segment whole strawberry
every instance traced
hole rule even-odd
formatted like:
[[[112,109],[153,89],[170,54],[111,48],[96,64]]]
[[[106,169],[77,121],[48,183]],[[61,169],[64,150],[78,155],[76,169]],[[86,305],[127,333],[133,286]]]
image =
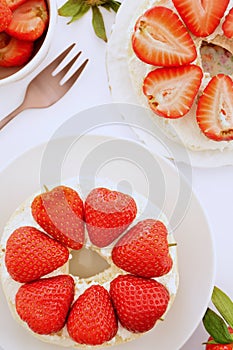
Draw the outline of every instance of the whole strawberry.
[[[87,228],[90,239],[93,244],[99,247],[105,247],[112,243],[115,239],[121,235],[132,222],[136,216],[137,210],[136,203],[132,197],[123,193],[116,191],[112,191],[106,188],[96,188],[90,192],[85,201],[85,217],[87,225]]]
[[[84,241],[84,234],[83,203],[78,193],[71,188],[64,186],[59,186],[34,198],[31,207],[33,216],[37,223],[50,235],[68,247],[77,250],[82,248]]]
[[[233,340],[232,338],[232,343],[230,344],[207,344],[206,346],[206,350],[232,350],[233,348]],[[213,337],[210,336],[208,339],[208,342],[213,341]],[[233,330],[229,327],[228,329],[230,333],[233,333]]]
[[[67,327],[70,337],[77,342],[81,344],[92,345],[99,345],[112,339],[116,335],[118,328],[117,320],[109,294],[105,288],[99,285],[93,285],[84,292],[75,302],[70,312],[67,323]]]
[[[170,298],[168,290],[160,283],[152,279],[146,279],[130,275],[120,275],[111,282],[110,287],[110,294],[119,319],[123,327],[134,333],[149,331],[155,324],[158,319],[160,319],[165,312]]]
[[[37,281],[26,284],[20,287],[16,295],[16,309],[21,319],[26,322],[31,329],[36,333],[41,334],[48,334],[55,333],[61,330],[65,324],[67,317],[67,315],[74,297],[74,281],[72,277],[68,275],[60,275],[58,276],[41,279]]]
[[[216,309],[216,311],[208,307],[204,315],[203,320],[203,324],[206,330],[210,336],[206,344],[206,350],[233,350],[233,302],[231,298],[222,290],[215,285],[212,292],[211,300],[213,305]]]
[[[9,25],[11,21],[13,16],[12,13],[11,9],[10,9],[5,0],[0,0],[0,32],[4,31]]]
[[[8,271],[12,278],[17,281],[23,283],[29,282],[37,279],[53,271],[63,265],[69,258],[69,250],[61,244],[35,228],[30,226],[25,226],[17,229],[11,234],[7,242],[5,258],[5,263]]]
[[[144,277],[158,277],[166,274],[171,270],[172,264],[172,260],[169,254],[169,247],[167,239],[167,230],[165,226],[162,222],[151,219],[147,219],[138,223],[127,232],[116,244],[112,251],[112,258],[114,263],[119,267],[132,274]]]

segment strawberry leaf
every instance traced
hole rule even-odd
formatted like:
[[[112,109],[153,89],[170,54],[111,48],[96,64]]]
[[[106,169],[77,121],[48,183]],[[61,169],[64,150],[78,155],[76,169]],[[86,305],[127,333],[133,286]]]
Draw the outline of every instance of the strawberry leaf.
[[[76,13],[68,23],[69,24],[79,19],[90,9],[90,5],[86,4],[88,3],[82,2],[81,2],[79,6],[78,11]]]
[[[215,306],[221,315],[229,325],[232,329],[233,327],[233,303],[229,297],[221,290],[217,287],[215,285],[212,295],[212,301]]]
[[[58,15],[65,17],[71,17],[71,20],[67,23],[69,24],[79,19],[92,7],[92,24],[95,32],[98,37],[107,42],[107,38],[105,28],[103,17],[98,7],[102,7],[109,11],[114,10],[112,11],[117,12],[119,8],[121,3],[116,0],[67,0],[64,5],[61,6],[58,10]]]
[[[58,9],[58,13],[60,16],[69,17],[73,17],[77,12],[81,3],[82,3],[82,0],[68,0],[62,7]]]
[[[97,36],[106,42],[107,42],[107,39],[103,17],[98,7],[96,6],[92,6],[92,24],[95,32]]]
[[[212,336],[216,343],[221,344],[229,344],[233,342],[233,338],[231,336],[229,332],[226,324],[223,319],[212,310],[208,308],[203,318],[203,322],[204,326],[208,333]]]
[[[108,0],[110,1],[105,2],[107,3],[101,4],[101,7],[103,7],[109,11],[111,11],[111,9],[115,12],[117,12],[121,4],[120,2],[113,0]]]

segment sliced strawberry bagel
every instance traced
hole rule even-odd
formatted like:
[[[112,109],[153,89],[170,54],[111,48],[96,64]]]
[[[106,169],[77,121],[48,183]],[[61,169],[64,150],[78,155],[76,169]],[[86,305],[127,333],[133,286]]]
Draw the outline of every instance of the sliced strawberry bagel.
[[[118,45],[112,45],[115,53],[114,61],[119,70],[125,73],[124,81],[128,81],[125,74],[129,74],[129,82],[124,90],[124,94],[129,101],[149,108],[148,114],[167,137],[193,151],[210,151],[217,155],[227,153],[225,158],[229,160],[229,154],[233,149],[231,117],[232,102],[230,82],[233,77],[233,63],[232,21],[233,1],[225,0],[221,2],[208,0],[204,2],[184,0],[159,0],[153,1],[139,0],[138,5],[131,5],[128,16],[127,39],[127,47],[117,52],[117,47],[124,47],[125,38],[118,39]],[[183,48],[175,50],[177,56],[174,62],[171,53],[174,47],[179,46],[179,41],[187,36],[173,36],[172,21],[165,21],[162,12],[167,13],[167,18],[178,18],[186,32],[190,35],[196,54],[190,61],[183,61]],[[226,96],[221,100],[216,97],[223,96],[220,85],[215,78],[222,74],[228,77],[221,80]],[[123,90],[119,83],[114,82],[116,96],[122,96],[119,90]],[[222,122],[217,121],[216,116],[222,110]],[[204,102],[207,101],[206,91],[208,91],[208,108],[204,108]],[[211,123],[211,129],[218,128],[218,132],[208,132]],[[123,56],[127,61],[127,65],[123,65]],[[124,27],[126,22],[125,17],[122,22]],[[161,16],[156,17],[157,11]],[[163,21],[160,29],[159,22]],[[125,97],[120,100],[126,102]],[[211,88],[206,89],[209,83]],[[196,160],[198,154],[193,156]],[[192,48],[191,44],[186,47]],[[131,88],[133,93],[128,92]],[[120,20],[118,27],[122,24]]]
[[[33,335],[44,341],[60,346],[71,347],[106,346],[119,345],[125,342],[135,339],[154,326],[158,322],[161,315],[168,312],[176,296],[178,285],[177,254],[175,246],[168,247],[171,261],[169,270],[164,270],[161,277],[151,279],[150,285],[159,293],[163,290],[164,300],[159,308],[154,300],[153,315],[149,315],[150,321],[147,329],[129,328],[125,322],[129,318],[126,314],[122,319],[122,312],[116,304],[110,287],[111,281],[117,281],[118,276],[130,276],[127,271],[117,266],[113,261],[111,256],[112,250],[116,243],[115,241],[105,248],[99,248],[90,241],[86,228],[84,247],[99,254],[109,265],[105,270],[90,277],[82,278],[70,272],[70,260],[67,261],[67,247],[48,236],[46,232],[42,232],[40,227],[34,219],[31,213],[31,204],[38,195],[37,193],[18,207],[5,227],[1,240],[0,261],[0,267],[1,279],[7,302],[15,319]],[[38,272],[43,264],[43,271],[37,277],[33,276],[25,284],[25,279],[17,278],[21,283],[12,278],[17,267],[17,261],[20,261],[20,267],[24,265],[23,258],[28,261],[28,269]],[[134,200],[140,212],[148,199],[134,195]],[[165,223],[160,225],[157,233],[164,237],[165,227],[168,223],[165,216],[161,215],[161,220]],[[66,186],[80,193],[74,178],[66,182]],[[141,300],[147,299],[149,306],[151,301],[142,286]],[[175,243],[173,235],[166,232],[167,243]],[[136,296],[137,285],[128,298],[134,303]],[[16,237],[20,258],[13,249]],[[52,264],[49,263],[56,261],[53,271],[45,269]],[[35,237],[38,233],[40,244],[37,248]],[[141,322],[146,319],[146,314],[141,313]],[[73,259],[73,251],[69,249],[70,254],[69,259]],[[19,241],[20,236],[23,230],[23,241]],[[148,278],[140,277],[140,281],[147,281]],[[25,273],[17,269],[17,275]],[[55,248],[54,256],[49,256]],[[10,264],[5,262],[11,257]],[[122,291],[122,301],[124,297],[124,291]],[[48,248],[50,241],[52,249]],[[26,273],[27,263],[24,267]],[[86,265],[84,260],[81,265]],[[7,250],[10,244],[11,250]],[[50,252],[46,257],[46,251]],[[88,311],[84,309],[88,306]]]

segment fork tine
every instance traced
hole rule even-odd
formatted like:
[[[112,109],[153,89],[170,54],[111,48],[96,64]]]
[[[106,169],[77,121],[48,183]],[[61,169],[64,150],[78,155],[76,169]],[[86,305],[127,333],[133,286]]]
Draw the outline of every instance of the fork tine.
[[[71,76],[64,84],[66,86],[70,88],[74,84],[81,74],[87,64],[89,60],[87,58]]]
[[[66,74],[74,64],[78,58],[81,54],[81,51],[79,51],[66,66],[64,66],[61,70],[56,73],[56,71],[53,75],[55,76],[59,74],[61,78],[64,78]]]
[[[54,71],[55,67],[59,66],[59,65],[68,54],[73,48],[75,45],[75,43],[73,43],[66,49],[55,58],[48,66],[43,69],[41,73],[43,72],[43,73],[45,72],[49,74],[50,72],[52,73]]]

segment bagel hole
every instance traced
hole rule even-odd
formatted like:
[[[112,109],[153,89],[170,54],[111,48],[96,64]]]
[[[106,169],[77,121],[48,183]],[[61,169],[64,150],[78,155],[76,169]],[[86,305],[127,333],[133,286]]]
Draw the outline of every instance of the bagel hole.
[[[232,75],[233,73],[233,56],[231,52],[224,48],[220,46],[203,41],[200,49],[202,64],[203,69],[205,73],[209,73],[211,77],[212,77],[218,74],[223,73],[221,74]]]
[[[71,258],[69,261],[69,273],[75,276],[77,276],[81,278],[86,278],[94,276],[104,271],[110,267],[110,266],[106,261],[105,259],[100,256],[97,252],[91,250],[84,247],[80,250],[75,250],[71,251]]]

